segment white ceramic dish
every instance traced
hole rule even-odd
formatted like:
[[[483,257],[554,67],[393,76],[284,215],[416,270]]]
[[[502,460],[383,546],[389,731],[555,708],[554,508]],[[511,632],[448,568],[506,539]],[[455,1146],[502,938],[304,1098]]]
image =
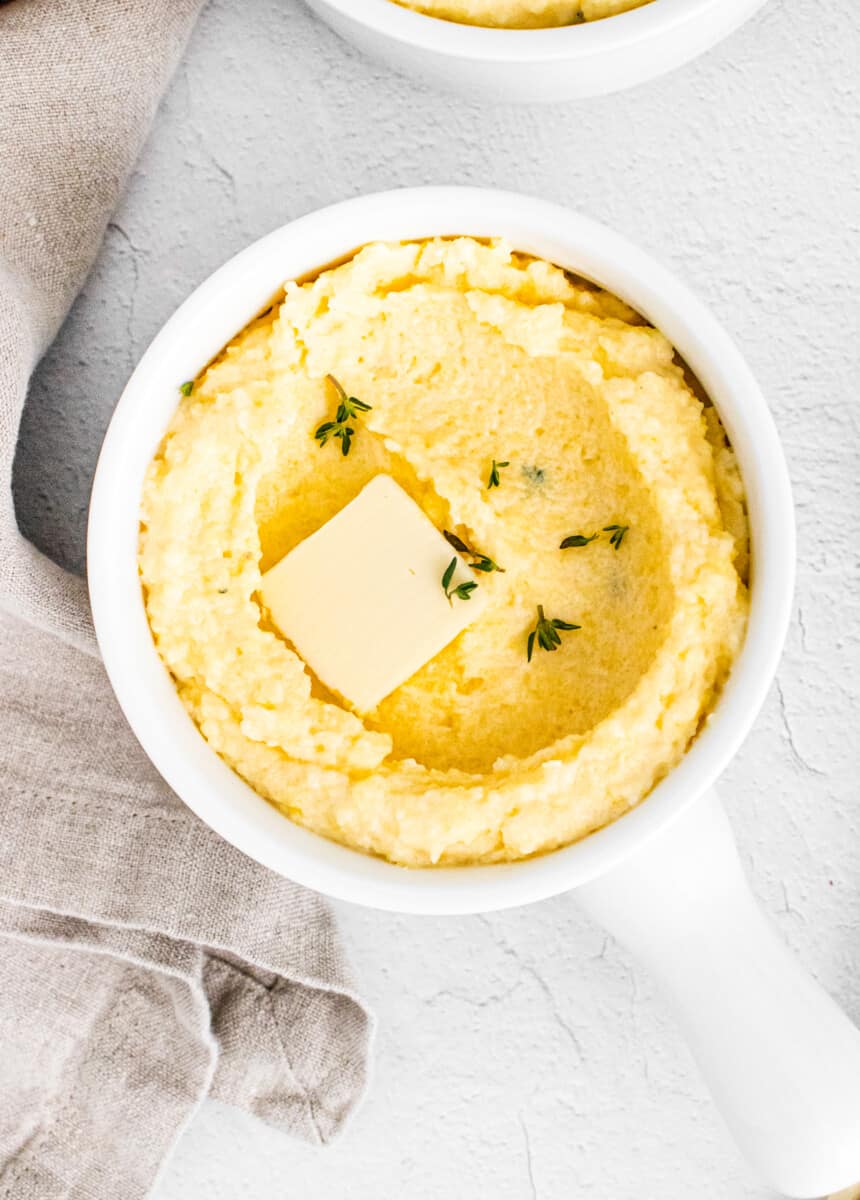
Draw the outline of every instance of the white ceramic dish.
[[[767,0],[656,0],[647,6],[599,21],[569,27],[532,30],[490,29],[444,21],[402,8],[388,0],[307,0],[308,5],[340,35],[368,54],[412,78],[423,80],[463,95],[505,101],[556,101],[610,93],[652,79],[688,62],[734,31]]]
[[[535,199],[480,189],[427,189],[378,194],[345,202],[297,220],[247,248],[200,286],[164,326],[128,382],[106,436],[93,488],[88,547],[90,588],[96,629],[108,673],[130,724],[162,776],[202,819],[252,858],[306,886],[344,900],[398,911],[445,914],[485,911],[531,902],[575,887],[588,908],[651,964],[670,994],[719,1103],[744,1150],[768,1181],[792,1196],[815,1197],[860,1179],[860,1036],[829,998],[797,967],[760,915],[742,876],[728,826],[716,798],[702,799],[745,737],[771,684],[789,619],[794,573],[794,523],[786,466],[771,416],[748,367],[720,325],[681,283],[634,245],[593,221]],[[517,247],[593,279],[631,303],[669,336],[717,405],[740,462],[750,509],[754,566],[749,633],[718,707],[680,764],[637,809],[581,842],[533,860],[499,866],[411,871],[331,843],[291,823],[252,791],[210,749],[185,711],[152,642],[137,571],[139,502],[144,472],[176,407],[178,382],[194,376],[278,292],[284,280],[307,275],[368,242],[459,234],[504,237]]]

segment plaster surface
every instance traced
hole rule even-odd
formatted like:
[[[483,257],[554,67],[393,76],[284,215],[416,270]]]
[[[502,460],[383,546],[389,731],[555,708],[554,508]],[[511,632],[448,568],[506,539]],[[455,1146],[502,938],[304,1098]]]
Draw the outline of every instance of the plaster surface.
[[[856,0],[774,0],[747,26],[704,58],[664,79],[616,96],[552,108],[467,104],[412,84],[348,50],[296,0],[212,1],[203,14],[88,284],[34,379],[15,475],[20,522],[30,538],[67,566],[83,570],[87,498],[101,437],[128,373],[163,321],[196,284],[247,242],[301,213],[352,194],[399,185],[466,182],[533,192],[602,218],[658,255],[695,287],[736,337],[770,399],[787,451],[798,503],[800,570],[794,618],[779,677],[756,727],[721,785],[755,889],[787,942],[856,1020],[860,1021],[860,739],[860,553],[856,531],[860,508],[860,404],[858,400],[860,29]],[[367,1101],[339,1143],[320,1151],[286,1139],[245,1115],[208,1102],[187,1130],[153,1194],[154,1200],[222,1200],[269,1195],[285,1200],[436,1200],[764,1200],[768,1195],[743,1165],[650,978],[565,897],[502,915],[443,920],[407,918],[338,906],[357,974],[380,1019],[375,1078]]]

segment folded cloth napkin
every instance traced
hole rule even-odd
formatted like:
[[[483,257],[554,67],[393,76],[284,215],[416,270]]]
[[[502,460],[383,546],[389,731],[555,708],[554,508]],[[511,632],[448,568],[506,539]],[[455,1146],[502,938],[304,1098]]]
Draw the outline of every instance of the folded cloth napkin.
[[[69,576],[37,552],[18,533],[11,494],[11,472],[19,420],[30,373],[58,328],[92,261],[110,213],[203,0],[15,0],[0,7],[0,1044],[0,1196],[23,1200],[131,1200],[146,1195],[165,1156],[203,1096],[210,1094],[246,1108],[282,1129],[321,1143],[336,1133],[364,1088],[371,1020],[352,989],[331,915],[320,899],[251,862],[205,827],[167,788],[147,762],[118,710],[96,653],[83,581]]]

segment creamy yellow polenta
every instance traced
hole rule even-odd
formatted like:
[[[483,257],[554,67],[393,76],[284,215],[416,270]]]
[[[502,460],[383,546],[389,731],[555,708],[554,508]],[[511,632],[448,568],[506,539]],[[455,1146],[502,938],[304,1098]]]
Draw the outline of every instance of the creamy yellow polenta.
[[[618,299],[539,261],[466,238],[410,244],[374,244],[309,283],[287,283],[284,297],[232,341],[183,399],[145,481],[139,567],[154,638],[184,703],[210,744],[248,783],[295,821],[353,847],[413,866],[515,859],[564,845],[604,825],[638,803],[682,756],[710,710],[742,641],[746,616],[747,529],[741,480],[718,418],[694,393],[667,340]],[[441,529],[453,529],[506,569],[480,578],[488,605],[478,620],[363,719],[334,701],[267,620],[257,599],[261,573],[335,514],[380,471],[394,476]],[[367,404],[348,457],[314,440],[314,429],[331,414],[330,372]],[[560,649],[525,656],[538,607],[582,628],[562,635]],[[562,538],[601,531],[588,546],[560,551]],[[509,462],[496,489],[486,487],[492,459]],[[355,637],[345,593],[342,624],[331,637]],[[609,524],[629,527],[618,549],[603,531]]]
[[[457,23],[488,27],[522,29],[566,26],[605,18],[643,6],[652,0],[395,0],[399,5],[430,16]]]

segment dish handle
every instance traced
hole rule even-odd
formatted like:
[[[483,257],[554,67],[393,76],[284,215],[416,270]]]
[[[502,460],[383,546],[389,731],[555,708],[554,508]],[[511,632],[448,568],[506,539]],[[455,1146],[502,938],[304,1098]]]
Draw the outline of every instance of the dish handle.
[[[741,1149],[763,1180],[789,1197],[810,1200],[860,1181],[860,1031],[793,957],[759,907],[744,875],[727,816],[715,792],[710,792],[631,857],[576,892],[586,909],[653,972],[677,1015],[715,1101]]]

